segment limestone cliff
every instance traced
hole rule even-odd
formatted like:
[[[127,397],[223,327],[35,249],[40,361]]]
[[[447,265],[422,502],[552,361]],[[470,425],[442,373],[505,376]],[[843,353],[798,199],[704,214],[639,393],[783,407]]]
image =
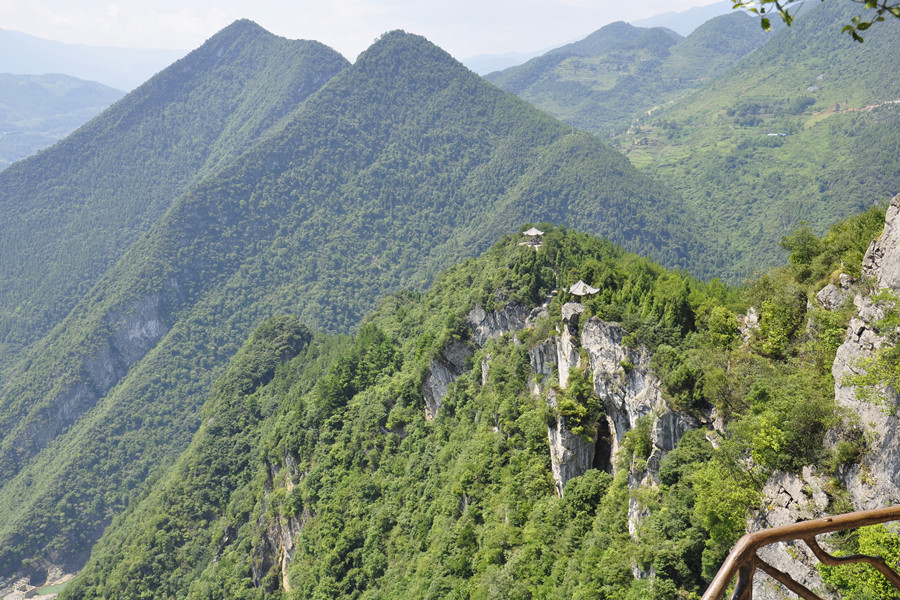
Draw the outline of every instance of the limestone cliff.
[[[884,405],[861,400],[847,378],[861,370],[860,362],[870,356],[886,342],[875,324],[884,316],[884,308],[872,296],[882,289],[900,292],[900,194],[889,202],[883,234],[871,243],[862,262],[862,283],[842,273],[837,284],[828,284],[816,296],[816,302],[825,310],[835,310],[852,296],[855,313],[849,323],[843,342],[837,351],[832,368],[836,403],[854,417],[868,444],[867,453],[859,464],[843,465],[837,471],[838,480],[846,488],[855,510],[867,510],[900,503],[900,422],[895,415],[899,399],[891,392]],[[826,486],[825,478],[806,467],[800,476],[776,472],[769,479],[763,491],[763,510],[748,523],[748,529],[752,531],[826,515],[828,499],[823,490]],[[804,544],[777,544],[760,552],[763,559],[815,590],[822,590],[823,583],[815,567],[817,563]],[[764,577],[758,577],[754,586],[754,599],[779,600],[793,596]],[[846,432],[842,429],[829,432],[825,442],[833,447]]]
[[[625,434],[633,428],[641,417],[653,414],[651,442],[653,448],[647,471],[636,479],[637,485],[648,476],[648,482],[656,482],[659,462],[665,453],[673,449],[686,430],[698,424],[688,415],[670,410],[661,393],[661,384],[650,368],[650,353],[644,346],[626,347],[623,342],[625,331],[618,325],[592,316],[581,323],[584,307],[576,303],[567,303],[561,309],[561,320],[557,328],[558,336],[536,346],[529,352],[534,375],[547,375],[551,370],[552,359],[547,345],[555,341],[559,389],[565,390],[571,369],[577,367],[590,368],[594,395],[601,400],[605,417],[591,440],[571,433],[560,415],[548,430],[552,468],[557,489],[560,495],[567,481],[584,474],[590,467],[613,471],[613,458],[621,446]],[[551,408],[556,409],[556,394],[551,388],[545,394]],[[582,366],[582,351],[588,363]]]
[[[858,399],[853,388],[847,381],[848,376],[859,370],[859,361],[868,357],[885,342],[875,323],[884,316],[884,309],[870,295],[859,293],[854,299],[856,314],[851,320],[843,343],[837,352],[832,371],[835,382],[835,396],[838,404],[859,416],[859,422],[870,442],[867,455],[861,463],[842,469],[838,475],[849,491],[854,505],[860,509],[870,509],[900,502],[900,423],[896,417],[897,395],[891,391],[884,406]],[[862,272],[864,280],[868,280],[876,291],[886,289],[900,293],[900,194],[891,200],[886,214],[884,232],[869,246],[863,261]]]

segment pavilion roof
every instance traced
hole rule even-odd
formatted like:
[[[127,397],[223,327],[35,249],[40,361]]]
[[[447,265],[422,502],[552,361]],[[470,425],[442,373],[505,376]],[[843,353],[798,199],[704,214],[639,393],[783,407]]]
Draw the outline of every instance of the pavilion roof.
[[[568,289],[569,293],[579,296],[591,295],[596,293],[600,290],[598,288],[594,288],[590,286],[583,281],[579,280]]]

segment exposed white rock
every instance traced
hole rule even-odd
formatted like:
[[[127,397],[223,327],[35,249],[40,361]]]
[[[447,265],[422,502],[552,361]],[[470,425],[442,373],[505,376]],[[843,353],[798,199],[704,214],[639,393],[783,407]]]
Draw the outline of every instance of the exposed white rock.
[[[800,521],[824,516],[828,503],[828,498],[823,489],[825,481],[807,467],[801,476],[777,471],[772,474],[763,489],[764,508],[748,522],[748,532],[790,524]],[[763,547],[758,553],[763,560],[819,594],[826,600],[835,597],[824,591],[824,584],[816,568],[818,561],[804,542],[791,541],[786,543],[778,543]],[[758,570],[754,579],[753,598],[765,600],[784,600],[797,597]],[[827,545],[820,537],[820,543]]]
[[[565,484],[571,479],[582,475],[591,468],[595,450],[595,440],[586,439],[571,432],[567,427],[562,417],[557,417],[555,427],[548,427],[548,433],[551,461],[551,466],[558,495],[562,497]],[[554,389],[549,389],[547,399],[548,404],[554,409],[557,405],[557,401]]]
[[[834,310],[840,307],[850,295],[852,293],[836,285],[830,283],[817,293],[816,298],[817,303],[823,308],[827,310]]]
[[[472,333],[472,339],[478,347],[482,346],[490,339],[499,337],[508,332],[520,330],[526,326],[526,322],[533,311],[515,302],[511,302],[502,309],[496,311],[488,312],[478,303],[466,316],[466,321]]]
[[[754,307],[749,307],[746,314],[738,316],[738,327],[744,344],[749,343],[752,336],[752,332],[759,329],[760,323],[759,315]]]
[[[593,375],[594,393],[602,401],[606,413],[613,425],[612,450],[614,454],[620,446],[625,433],[634,427],[638,419],[658,407],[661,415],[666,409],[661,393],[661,383],[650,371],[650,353],[645,347],[627,348],[622,343],[625,333],[619,325],[592,318],[583,324],[580,339],[582,348],[586,350],[590,359],[590,367]]]
[[[900,423],[894,415],[898,400],[895,395],[884,405],[860,400],[846,378],[860,370],[860,361],[871,356],[884,343],[874,324],[885,315],[883,309],[868,297],[857,295],[854,301],[858,313],[849,323],[844,342],[838,349],[832,369],[835,385],[835,399],[838,404],[857,416],[870,442],[867,455],[861,464],[843,468],[839,472],[840,478],[849,491],[854,506],[859,509],[872,509],[900,502]],[[881,237],[871,242],[863,261],[863,276],[875,281],[878,287],[900,290],[900,194],[892,199],[886,215],[885,229]]]
[[[554,336],[537,344],[528,351],[532,376],[529,379],[529,388],[534,396],[540,396],[541,384],[545,385],[549,382],[552,375],[556,368],[557,357],[556,350],[557,342]]]
[[[423,393],[425,404],[425,413],[426,419],[431,420],[438,414],[449,385],[465,371],[466,361],[473,353],[470,348],[458,340],[455,340],[439,352],[439,353],[430,363],[423,384]]]
[[[559,373],[559,384],[561,389],[566,389],[570,369],[579,366],[580,358],[576,344],[578,337],[578,324],[580,316],[585,308],[579,303],[567,303],[562,306],[561,312],[562,320],[558,328],[559,335],[557,342],[557,365]]]
[[[875,276],[876,288],[890,288],[896,290],[900,289],[900,217],[900,193],[892,198],[886,211],[885,226],[882,235],[871,243],[864,257],[862,266],[863,274],[869,276]]]
[[[691,416],[679,411],[666,410],[655,419],[651,431],[651,454],[647,461],[647,472],[657,484],[660,462],[664,456],[675,448],[683,436],[688,430],[697,428],[700,424]]]

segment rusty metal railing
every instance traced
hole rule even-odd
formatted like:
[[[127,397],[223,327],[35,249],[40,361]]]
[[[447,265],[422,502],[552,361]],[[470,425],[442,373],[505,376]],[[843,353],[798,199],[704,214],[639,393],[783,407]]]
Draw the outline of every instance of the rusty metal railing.
[[[900,590],[900,576],[881,557],[862,555],[835,557],[825,552],[819,545],[816,539],[818,535],[892,521],[900,520],[900,505],[887,508],[867,511],[861,511],[796,523],[747,534],[741,538],[732,550],[703,596],[701,600],[720,600],[732,580],[737,577],[731,600],[752,600],[752,585],[755,572],[759,569],[770,576],[796,595],[805,600],[822,600],[822,598],[788,575],[765,562],[756,554],[760,548],[775,543],[796,540],[804,541],[819,561],[830,566],[854,563],[868,563],[883,574],[896,588]]]

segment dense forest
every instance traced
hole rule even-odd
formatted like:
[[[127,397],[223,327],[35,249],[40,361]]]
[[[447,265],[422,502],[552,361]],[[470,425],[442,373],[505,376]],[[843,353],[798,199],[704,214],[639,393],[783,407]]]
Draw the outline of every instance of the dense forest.
[[[823,442],[827,429],[858,426],[834,402],[831,364],[851,313],[846,306],[829,311],[806,300],[839,273],[858,276],[864,249],[883,224],[883,209],[876,208],[835,226],[822,240],[802,229],[785,240],[791,265],[761,276],[742,289],[701,281],[623,251],[607,241],[546,224],[541,249],[520,245],[520,236],[507,236],[482,256],[442,272],[426,295],[403,293],[388,297],[352,338],[313,335],[293,317],[278,317],[260,328],[233,359],[203,408],[203,422],[190,447],[143,499],[118,518],[96,548],[88,566],[66,590],[63,598],[668,598],[700,593],[746,525],[745,514],[759,505],[763,483],[772,472],[798,472],[809,464],[827,474],[862,458],[866,441],[856,436],[834,447]],[[564,387],[555,369],[544,378],[533,370],[535,349],[559,335],[569,285],[580,279],[594,282],[601,290],[581,307],[580,327],[613,320],[627,332],[623,345],[651,352],[650,371],[659,378],[666,408],[689,416],[697,422],[659,462],[651,432],[660,414],[641,414],[606,468],[592,468],[567,481],[562,494],[556,493],[547,433],[561,419],[570,431],[597,441],[612,407],[597,394],[598,376],[573,368]],[[465,365],[431,421],[423,408],[423,383],[444,349],[461,344],[468,349]],[[476,305],[491,311],[542,305],[525,327],[483,338],[474,334],[471,312]],[[827,493],[832,511],[847,510],[846,493],[836,479]],[[758,329],[742,330],[737,317],[753,306],[761,309]],[[828,574],[829,584],[850,591],[860,574]],[[846,552],[879,537],[878,531],[840,541]],[[622,374],[644,367],[622,361]]]
[[[273,314],[293,312],[317,331],[346,332],[354,328],[385,292],[401,289],[424,290],[441,269],[487,248],[501,235],[531,217],[577,226],[682,268],[694,257],[722,260],[694,235],[691,215],[663,186],[639,174],[622,155],[483,81],[424,38],[397,31],[384,36],[355,62],[327,81],[258,142],[220,170],[201,178],[197,173],[188,192],[170,201],[170,206],[75,303],[72,310],[10,365],[0,402],[0,572],[14,572],[23,561],[51,555],[54,563],[78,567],[110,518],[151,477],[183,451],[200,422],[197,411],[215,377],[256,325]],[[237,23],[223,33],[240,58],[240,44],[282,44],[250,23]],[[46,315],[67,298],[49,276],[38,283],[54,290],[41,311],[9,310],[10,329],[25,328],[31,321],[14,315]],[[14,183],[50,161],[49,151],[1,174]],[[219,39],[215,38],[185,61],[208,55],[218,60]],[[138,90],[117,104],[147,101]],[[85,228],[80,234],[101,245],[99,232]],[[81,287],[91,282],[65,270]],[[209,152],[206,161],[226,160]],[[52,232],[35,229],[34,239]],[[11,330],[6,339],[22,342]]]
[[[49,332],[64,317],[118,259],[193,184],[240,155],[348,62],[341,55],[319,43],[281,39],[249,22],[237,22],[210,39],[206,44],[160,73],[57,145],[0,172],[0,367],[0,373],[6,372],[23,350]]]

